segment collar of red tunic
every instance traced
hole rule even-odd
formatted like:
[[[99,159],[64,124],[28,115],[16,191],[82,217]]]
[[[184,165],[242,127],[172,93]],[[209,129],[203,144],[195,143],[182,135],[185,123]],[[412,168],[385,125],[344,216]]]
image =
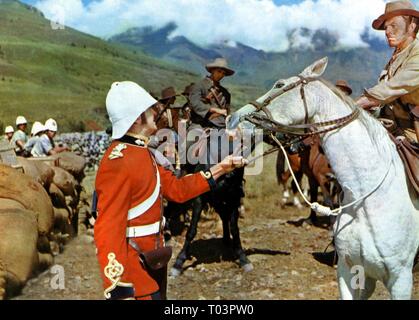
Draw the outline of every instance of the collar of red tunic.
[[[117,140],[123,143],[126,143],[134,145],[143,147],[147,147],[150,139],[144,136],[135,134],[128,134]]]

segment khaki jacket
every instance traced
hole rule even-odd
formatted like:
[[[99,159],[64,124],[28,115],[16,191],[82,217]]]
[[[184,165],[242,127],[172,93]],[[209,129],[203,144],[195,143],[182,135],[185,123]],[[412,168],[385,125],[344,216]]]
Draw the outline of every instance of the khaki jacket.
[[[191,121],[195,124],[197,124],[203,127],[225,127],[225,123],[226,117],[220,116],[214,119],[209,120],[210,115],[209,110],[212,106],[213,107],[221,108],[214,99],[207,100],[208,95],[211,93],[211,89],[214,89],[223,96],[221,99],[224,103],[223,108],[229,109],[230,105],[231,96],[227,89],[218,84],[215,84],[210,78],[206,77],[201,81],[194,85],[189,96],[191,112]]]
[[[390,108],[392,116],[400,127],[405,130],[405,135],[412,140],[417,141],[414,129],[414,124],[410,112],[413,107],[419,105],[419,41],[415,40],[410,45],[398,54],[394,54],[386,66],[384,71],[381,73],[378,84],[372,88],[365,90],[365,94],[374,98]]]
[[[399,98],[403,104],[419,105],[419,41],[416,40],[401,52],[393,56],[380,76],[379,82],[375,87],[366,90],[366,93],[384,104],[389,104]]]

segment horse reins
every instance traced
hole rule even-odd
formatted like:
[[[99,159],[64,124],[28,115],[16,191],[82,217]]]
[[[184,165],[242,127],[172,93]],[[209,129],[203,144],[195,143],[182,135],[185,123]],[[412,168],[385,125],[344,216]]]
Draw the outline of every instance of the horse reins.
[[[267,98],[261,103],[254,101],[248,103],[256,107],[256,112],[249,115],[244,116],[244,119],[258,126],[273,132],[281,133],[303,137],[307,137],[321,134],[336,130],[347,125],[356,119],[360,113],[360,109],[356,108],[352,113],[347,116],[332,120],[325,121],[309,124],[308,107],[304,87],[311,82],[319,80],[319,78],[306,78],[300,75],[298,81],[290,84],[275,94]],[[305,111],[305,122],[301,125],[283,125],[274,120],[272,115],[268,108],[267,108],[275,99],[300,85],[300,93],[303,103]],[[257,113],[263,111],[266,115],[259,114]],[[303,132],[296,132],[296,130],[303,130]],[[320,129],[323,127],[328,127],[330,128]]]
[[[321,79],[316,77],[307,78],[299,75],[299,80],[290,84],[283,88],[273,95],[269,96],[261,103],[257,101],[251,101],[249,104],[253,105],[256,109],[256,111],[243,117],[243,118],[256,126],[269,131],[272,139],[278,146],[271,149],[264,153],[262,156],[264,156],[274,152],[280,149],[280,147],[276,141],[274,133],[281,133],[296,137],[298,138],[291,138],[281,146],[286,147],[302,141],[306,138],[322,134],[336,130],[347,125],[356,119],[360,113],[360,109],[356,108],[352,113],[347,116],[332,120],[324,121],[311,124],[308,123],[309,119],[308,106],[305,91],[305,86],[311,82],[319,80]],[[283,125],[274,120],[272,114],[268,108],[272,101],[289,91],[297,87],[300,86],[300,95],[303,102],[305,113],[305,122],[301,125]],[[252,163],[261,157],[258,157],[251,160]],[[259,113],[261,110],[265,115]]]
[[[312,203],[305,197],[296,179],[287,155],[284,144],[280,142],[274,133],[283,133],[299,137],[294,141],[302,140],[303,138],[310,137],[333,131],[343,127],[355,120],[360,115],[360,108],[356,108],[352,113],[347,116],[333,120],[320,122],[312,124],[308,124],[308,108],[304,90],[305,85],[312,81],[319,80],[319,78],[306,78],[299,76],[299,81],[291,84],[273,96],[269,96],[262,104],[256,101],[250,103],[258,109],[255,113],[245,116],[244,119],[271,132],[270,136],[278,147],[273,148],[262,155],[253,159],[248,163],[253,162],[262,157],[279,149],[283,152],[285,159],[298,190],[307,204],[316,212],[324,216],[337,216],[345,209],[354,205],[366,199],[380,187],[388,175],[391,165],[388,168],[382,179],[372,190],[361,197],[355,200],[350,203],[335,209],[324,206],[316,202]],[[286,92],[295,88],[301,84],[300,93],[304,104],[305,112],[305,123],[302,125],[283,125],[274,120],[271,113],[267,108],[272,101]],[[258,114],[259,111],[262,111],[267,115],[265,116]],[[305,131],[300,133],[293,131],[296,129]],[[272,126],[268,129],[265,124],[267,122]],[[330,127],[323,129],[319,129],[319,127]],[[292,144],[288,140],[287,145]]]
[[[173,128],[173,119],[170,105],[166,104],[163,104],[159,103],[157,107],[158,108],[160,109],[160,105],[164,106],[163,107],[163,109],[159,110],[158,114],[156,117],[155,122],[158,123],[161,119],[164,113],[166,112],[168,121],[168,124],[170,129]]]

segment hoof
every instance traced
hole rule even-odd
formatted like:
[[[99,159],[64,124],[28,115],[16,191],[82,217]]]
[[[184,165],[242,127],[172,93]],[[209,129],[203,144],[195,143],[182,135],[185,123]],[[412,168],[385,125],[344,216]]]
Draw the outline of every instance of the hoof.
[[[175,278],[179,276],[181,274],[181,270],[178,269],[173,267],[172,269],[171,267],[170,276],[171,276]]]
[[[242,267],[244,271],[244,272],[248,273],[246,272],[250,272],[254,270],[254,268],[252,264],[250,263],[247,264]]]

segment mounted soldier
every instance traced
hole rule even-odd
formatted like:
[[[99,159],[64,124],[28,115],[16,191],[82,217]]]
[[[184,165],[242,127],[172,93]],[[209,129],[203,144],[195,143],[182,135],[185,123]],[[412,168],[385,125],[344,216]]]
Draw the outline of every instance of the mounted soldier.
[[[419,30],[419,13],[410,1],[396,1],[386,4],[385,13],[376,19],[373,23],[373,28],[377,30],[384,30],[390,47],[395,48],[393,55],[380,76],[379,82],[375,87],[365,90],[364,96],[357,101],[358,105],[367,110],[374,110],[382,118],[382,122],[389,131],[403,162],[410,182],[419,195],[419,74],[419,42],[416,38]]]
[[[217,58],[215,61],[206,65],[206,69],[210,74],[201,81],[195,84],[192,88],[189,96],[191,111],[191,120],[193,124],[191,130],[197,127],[206,128],[225,128],[225,122],[226,118],[230,112],[230,108],[231,96],[227,89],[223,87],[220,83],[224,77],[234,75],[235,71],[229,68],[226,60],[222,58]]]
[[[335,86],[343,92],[348,96],[351,96],[353,91],[351,87],[349,85],[347,81],[343,80],[337,80]]]
[[[176,101],[177,96],[178,96],[174,88],[173,87],[170,87],[163,89],[161,93],[161,97],[159,100],[159,102],[168,107],[170,107],[174,105]]]
[[[183,118],[187,120],[187,124],[189,125],[191,121],[191,115],[190,98],[190,94],[195,84],[196,83],[191,83],[185,87],[182,93],[182,95],[186,100],[186,101],[182,107],[183,113]]]
[[[208,161],[204,151],[208,138],[212,134],[222,133],[218,130],[225,129],[226,125],[226,119],[230,112],[230,108],[231,96],[227,89],[223,87],[220,83],[224,77],[234,75],[235,71],[228,67],[227,61],[223,58],[218,58],[204,67],[210,74],[190,88],[189,101],[191,112],[191,124],[189,127],[186,139],[186,150],[181,150],[181,158],[184,158],[183,151],[187,152],[188,163],[194,158],[199,158],[198,162]]]
[[[405,136],[410,142],[417,143],[419,139],[419,42],[416,38],[419,28],[419,13],[410,1],[394,1],[396,2],[387,3],[385,13],[376,19],[373,23],[373,28],[377,30],[385,30],[386,35],[389,46],[395,49],[393,55],[380,76],[378,84],[370,89],[366,89],[363,96],[356,103],[366,110],[379,111],[381,117],[389,118],[394,121],[396,127],[394,131],[396,136]]]

